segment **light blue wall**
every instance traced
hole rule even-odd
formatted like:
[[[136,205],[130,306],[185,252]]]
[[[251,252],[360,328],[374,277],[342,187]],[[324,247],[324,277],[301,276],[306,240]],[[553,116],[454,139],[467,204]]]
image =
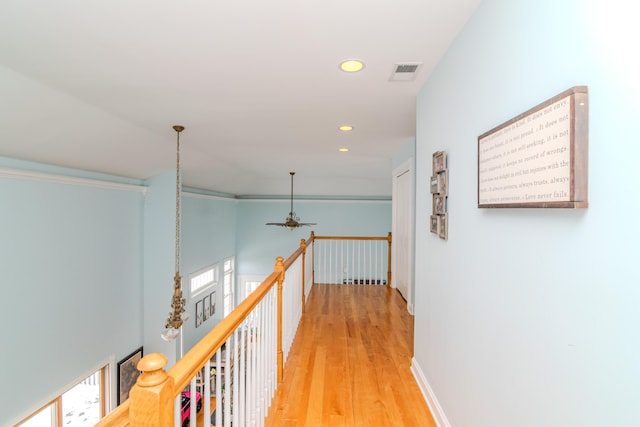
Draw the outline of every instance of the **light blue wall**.
[[[142,343],[142,230],[143,196],[140,191],[48,182],[24,178],[0,177],[0,284],[3,302],[0,377],[0,425],[12,424],[36,408],[48,402],[66,387],[110,361],[119,360]],[[24,167],[28,163],[1,158],[2,167]],[[53,172],[41,165],[29,164],[32,170]]]
[[[417,185],[416,230],[427,230],[430,205],[428,185],[432,152],[447,150],[450,182],[449,199],[449,240],[445,242],[427,232],[416,232],[416,282],[415,359],[452,427],[617,426],[640,425],[640,364],[640,341],[638,337],[640,290],[637,241],[640,236],[638,191],[640,147],[636,123],[640,117],[637,48],[640,32],[630,3],[534,0],[485,0],[419,94],[417,117]],[[589,85],[590,108],[589,153],[589,209],[578,210],[524,209],[477,209],[477,136],[575,85]]]
[[[180,356],[179,340],[167,342],[162,339],[160,334],[164,329],[166,317],[171,310],[170,304],[173,293],[175,269],[176,209],[176,170],[172,169],[144,182],[148,189],[144,203],[144,241],[143,252],[144,256],[143,281],[142,285],[144,294],[143,320],[144,332],[144,354],[161,353],[168,357],[168,367],[172,366]]]
[[[191,193],[185,192],[182,200],[182,255],[183,287],[189,313],[191,317],[183,327],[185,349],[189,349],[194,345],[223,318],[222,299],[223,293],[222,286],[222,277],[223,259],[236,254],[235,238],[237,207],[238,203],[235,199],[229,198],[198,196]],[[194,299],[189,297],[189,274],[193,273],[218,262],[220,270],[220,284],[215,288],[216,294],[216,313],[213,317],[203,322],[200,327],[195,328],[195,306],[197,301],[202,299],[206,294],[196,295]]]
[[[399,167],[406,161],[411,159],[415,159],[415,150],[416,144],[415,139],[410,139],[395,153],[392,159],[392,171]]]
[[[302,227],[292,230],[276,226],[266,226],[266,222],[284,222],[290,210],[290,200],[244,200],[240,202],[238,217],[237,243],[238,255],[238,274],[266,276],[272,272],[277,256],[288,257],[298,245],[301,239],[308,239],[312,230],[317,235],[329,235],[386,236],[391,230],[391,201],[374,201],[298,200],[294,199],[294,209],[301,222],[318,223],[314,226]]]

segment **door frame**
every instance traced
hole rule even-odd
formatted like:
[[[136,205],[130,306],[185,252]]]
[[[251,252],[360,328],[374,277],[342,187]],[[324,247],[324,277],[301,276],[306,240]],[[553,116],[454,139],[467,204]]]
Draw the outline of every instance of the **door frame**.
[[[403,175],[409,173],[409,192],[410,204],[406,207],[407,213],[407,219],[409,226],[407,254],[410,256],[407,262],[408,272],[408,284],[407,307],[410,314],[414,315],[414,253],[415,231],[415,170],[414,157],[410,157],[392,171],[392,236],[397,236],[397,226],[398,216],[402,211],[397,202],[398,186],[398,178]],[[394,244],[392,244],[392,255],[391,259],[392,275],[397,271],[397,262],[396,257],[398,251],[393,250]],[[395,281],[392,276],[392,287],[395,287]],[[395,243],[395,237],[393,237],[393,243]]]

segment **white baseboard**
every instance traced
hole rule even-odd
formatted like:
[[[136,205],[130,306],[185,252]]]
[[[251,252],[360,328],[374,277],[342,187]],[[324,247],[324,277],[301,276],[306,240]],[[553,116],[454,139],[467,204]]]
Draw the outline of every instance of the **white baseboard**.
[[[438,427],[452,427],[447,419],[443,410],[439,403],[422,370],[415,358],[412,358],[411,370],[422,393],[428,405],[434,419]]]

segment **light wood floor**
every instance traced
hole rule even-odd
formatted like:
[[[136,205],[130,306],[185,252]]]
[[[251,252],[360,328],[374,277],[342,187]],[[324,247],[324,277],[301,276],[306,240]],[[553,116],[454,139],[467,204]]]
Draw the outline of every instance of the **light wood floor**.
[[[413,343],[413,317],[408,314],[405,302],[397,291],[383,286],[351,285],[315,285],[311,292],[303,318],[284,369],[284,379],[277,392],[266,421],[266,426],[404,426],[437,427],[410,371]]]

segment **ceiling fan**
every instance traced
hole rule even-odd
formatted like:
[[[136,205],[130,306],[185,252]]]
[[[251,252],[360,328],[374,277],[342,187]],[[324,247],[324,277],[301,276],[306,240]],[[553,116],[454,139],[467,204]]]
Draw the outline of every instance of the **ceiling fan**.
[[[275,225],[279,226],[286,227],[292,230],[298,227],[316,225],[316,223],[303,223],[299,222],[300,218],[296,216],[295,212],[293,210],[293,177],[296,172],[290,172],[291,178],[291,206],[290,211],[288,216],[283,223],[266,223],[266,225]]]

